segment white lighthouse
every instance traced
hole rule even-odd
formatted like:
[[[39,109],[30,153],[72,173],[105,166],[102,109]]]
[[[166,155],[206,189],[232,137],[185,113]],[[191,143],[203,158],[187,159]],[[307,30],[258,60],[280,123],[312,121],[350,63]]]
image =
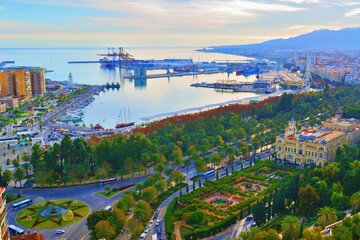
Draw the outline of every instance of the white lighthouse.
[[[71,73],[70,71],[68,78],[68,88],[72,88],[73,86],[73,78]]]

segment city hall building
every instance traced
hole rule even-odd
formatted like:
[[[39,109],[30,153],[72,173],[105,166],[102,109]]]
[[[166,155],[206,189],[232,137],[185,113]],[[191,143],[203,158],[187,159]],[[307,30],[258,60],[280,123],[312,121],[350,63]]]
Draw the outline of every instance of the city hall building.
[[[344,144],[355,146],[358,142],[360,138],[360,121],[353,119],[346,119],[342,118],[342,113],[339,109],[336,113],[334,118],[327,120],[321,127],[315,124],[312,128],[308,127],[297,130],[296,121],[291,117],[285,132],[276,137],[276,158],[282,160],[286,160],[289,162],[302,165],[307,164],[314,163],[319,166],[323,165],[334,160],[337,147],[340,147]]]

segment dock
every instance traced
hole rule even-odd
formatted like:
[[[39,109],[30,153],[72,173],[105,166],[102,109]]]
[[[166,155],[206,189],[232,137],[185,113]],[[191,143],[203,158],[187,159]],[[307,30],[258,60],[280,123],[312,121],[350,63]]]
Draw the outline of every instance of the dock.
[[[212,74],[221,73],[225,71],[197,71],[195,72],[173,72],[158,74],[151,74],[140,76],[126,76],[123,78],[130,79],[146,79],[161,78],[176,77],[189,76],[205,74]]]
[[[95,63],[100,63],[100,61],[69,61],[68,64],[80,64]]]
[[[245,92],[264,93],[271,93],[275,91],[274,89],[271,81],[263,81],[257,80],[253,82],[242,82],[234,80],[219,80],[215,83],[210,83],[204,82],[191,84],[190,86],[194,87],[213,88],[217,90],[221,90],[237,92]]]

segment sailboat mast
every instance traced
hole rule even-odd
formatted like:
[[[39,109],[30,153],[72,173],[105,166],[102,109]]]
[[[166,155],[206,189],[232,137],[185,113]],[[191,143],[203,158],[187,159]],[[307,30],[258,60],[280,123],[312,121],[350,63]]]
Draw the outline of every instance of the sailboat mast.
[[[130,110],[128,106],[128,112],[129,122],[131,122],[130,115]]]
[[[124,123],[126,123],[126,108],[124,106]]]

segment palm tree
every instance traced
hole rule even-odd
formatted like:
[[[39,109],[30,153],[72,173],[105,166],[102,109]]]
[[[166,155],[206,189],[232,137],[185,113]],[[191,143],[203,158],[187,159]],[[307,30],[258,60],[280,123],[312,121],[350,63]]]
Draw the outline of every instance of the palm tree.
[[[337,221],[337,214],[336,210],[327,206],[325,207],[320,209],[318,213],[318,223],[324,228],[328,225],[333,223]]]
[[[299,218],[295,216],[286,216],[283,220],[281,228],[282,228],[283,234],[284,239],[288,239],[295,240],[299,239],[300,234],[301,224]]]
[[[350,200],[351,202],[351,204],[355,212],[358,212],[360,209],[360,191],[359,191],[355,193],[351,196]]]

